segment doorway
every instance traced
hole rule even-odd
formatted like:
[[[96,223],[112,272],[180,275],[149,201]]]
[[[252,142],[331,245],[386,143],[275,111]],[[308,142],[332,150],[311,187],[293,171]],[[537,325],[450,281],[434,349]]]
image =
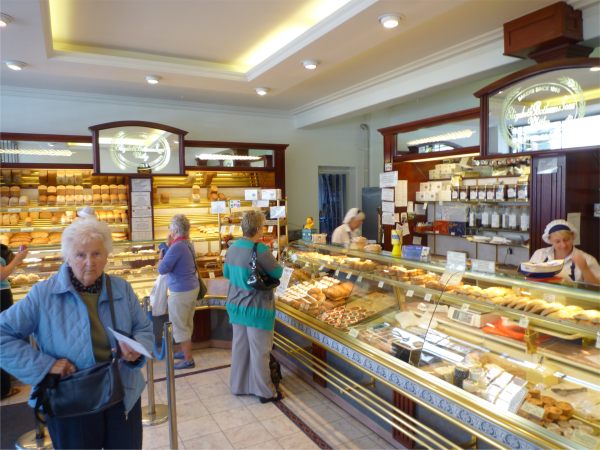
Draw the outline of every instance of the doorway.
[[[344,216],[350,205],[355,206],[356,200],[354,193],[355,181],[354,168],[346,167],[319,167],[319,179],[318,183],[319,201],[319,232],[327,234],[329,242],[334,229],[342,223]]]

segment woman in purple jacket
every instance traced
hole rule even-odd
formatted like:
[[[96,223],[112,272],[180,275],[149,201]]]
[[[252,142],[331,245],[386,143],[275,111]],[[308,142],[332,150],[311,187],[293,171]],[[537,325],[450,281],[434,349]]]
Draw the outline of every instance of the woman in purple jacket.
[[[167,274],[167,282],[169,290],[168,305],[169,318],[173,326],[173,340],[181,346],[181,351],[175,353],[174,358],[184,360],[174,365],[174,369],[187,369],[195,367],[195,363],[193,359],[191,338],[193,330],[193,320],[195,308],[195,303],[199,290],[199,283],[195,263],[195,255],[193,247],[189,240],[190,223],[185,215],[177,214],[172,219],[169,227],[168,246],[166,251],[161,251],[158,267],[159,274]]]

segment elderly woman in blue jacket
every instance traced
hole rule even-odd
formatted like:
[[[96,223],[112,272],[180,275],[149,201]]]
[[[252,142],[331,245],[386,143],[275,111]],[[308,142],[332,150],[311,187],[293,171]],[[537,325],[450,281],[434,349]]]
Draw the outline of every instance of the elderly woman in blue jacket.
[[[111,359],[113,350],[119,344],[121,352],[120,372],[125,394],[122,402],[101,412],[84,416],[64,418],[48,417],[48,429],[55,448],[102,448],[141,449],[142,443],[141,403],[140,397],[145,385],[140,369],[145,363],[144,357],[123,343],[118,343],[106,327],[112,327],[109,299],[104,271],[112,245],[111,233],[107,225],[91,217],[76,221],[64,230],[62,237],[62,250],[64,261],[57,274],[33,286],[27,296],[0,315],[0,348],[2,368],[26,383],[35,386],[49,374],[57,374],[62,377]],[[149,350],[152,348],[153,338],[152,325],[144,313],[130,284],[121,278],[110,276],[111,288],[115,311],[116,328],[127,333]],[[31,335],[35,336],[38,346],[36,350],[24,340]]]

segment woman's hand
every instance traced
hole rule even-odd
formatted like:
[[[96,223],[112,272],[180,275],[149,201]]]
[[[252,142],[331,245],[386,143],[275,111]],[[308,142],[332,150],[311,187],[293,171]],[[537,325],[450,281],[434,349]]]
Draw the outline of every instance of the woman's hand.
[[[128,362],[133,362],[138,360],[141,355],[126,344],[122,342],[118,342],[121,350],[121,359]]]
[[[51,374],[56,374],[63,378],[72,374],[77,371],[76,367],[67,359],[58,359],[55,363],[51,368],[49,372]]]
[[[588,265],[586,260],[584,256],[580,252],[574,251],[572,256],[572,260],[575,265],[583,272],[584,271],[588,268]]]
[[[29,249],[25,247],[24,249],[15,254],[14,259],[16,260],[16,264],[18,265],[22,263],[23,260],[27,257]]]
[[[596,284],[600,284],[600,280],[596,277],[590,268],[582,252],[581,252],[574,248],[572,257],[572,261],[582,273],[582,278],[584,282],[589,283]]]

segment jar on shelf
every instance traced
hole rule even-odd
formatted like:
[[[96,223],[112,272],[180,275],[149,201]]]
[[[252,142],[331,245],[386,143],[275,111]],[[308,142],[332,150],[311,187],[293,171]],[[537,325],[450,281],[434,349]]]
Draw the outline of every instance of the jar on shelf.
[[[460,186],[456,185],[453,185],[451,191],[451,200],[454,201],[459,201],[460,199]]]
[[[517,199],[520,200],[524,200],[524,201],[528,200],[528,193],[529,183],[527,182],[521,182],[517,184]]]
[[[460,186],[459,189],[459,200],[461,201],[465,201],[469,200],[469,190],[468,186]]]
[[[469,186],[469,200],[473,201],[477,201],[478,199],[478,187],[476,186]]]
[[[501,217],[499,208],[494,207],[493,209],[492,207],[491,220],[491,228],[500,228],[501,221]]]
[[[484,186],[479,186],[477,192],[477,199],[480,201],[485,201],[486,199],[486,187]]]
[[[495,186],[495,200],[498,201],[505,201],[506,199],[506,185],[502,184],[499,184]]]
[[[494,201],[495,199],[495,192],[496,186],[494,185],[487,185],[486,188],[486,200],[489,201]]]
[[[521,207],[520,218],[520,230],[523,231],[529,231],[529,227],[530,217],[529,208],[527,207]]]
[[[512,230],[517,230],[518,228],[518,222],[519,218],[518,209],[517,207],[512,207],[514,208],[510,208],[509,215],[509,224],[508,228]]]
[[[513,200],[517,198],[517,185],[515,184],[508,184],[506,188],[506,199],[509,200]]]

